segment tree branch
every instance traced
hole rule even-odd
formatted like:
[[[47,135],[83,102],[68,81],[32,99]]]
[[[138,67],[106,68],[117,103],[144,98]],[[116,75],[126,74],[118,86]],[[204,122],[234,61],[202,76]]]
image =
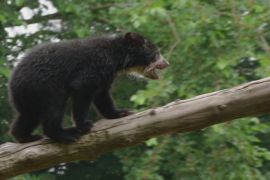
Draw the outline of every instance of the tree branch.
[[[177,100],[162,107],[151,109],[123,118],[115,120],[102,120],[97,122],[93,128],[92,132],[82,137],[78,142],[70,144],[59,144],[46,140],[42,140],[31,143],[21,144],[8,142],[0,146],[0,179],[4,179],[10,177],[20,174],[53,166],[63,162],[68,162],[76,160],[92,160],[103,154],[120,148],[132,146],[143,142],[149,138],[165,134],[180,132],[186,132],[201,129],[211,125],[243,117],[263,115],[270,112],[270,78],[260,79],[231,89],[219,91],[202,95],[186,100]]]

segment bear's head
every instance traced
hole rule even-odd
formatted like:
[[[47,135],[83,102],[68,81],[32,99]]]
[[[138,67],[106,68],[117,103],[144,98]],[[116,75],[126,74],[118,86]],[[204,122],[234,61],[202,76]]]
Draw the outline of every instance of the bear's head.
[[[124,43],[125,47],[127,50],[127,57],[125,61],[126,67],[126,71],[130,72],[134,72],[151,79],[157,79],[159,78],[158,71],[163,69],[167,67],[169,64],[163,57],[160,52],[158,48],[149,40],[145,38],[137,33],[131,32],[127,32],[124,36]]]

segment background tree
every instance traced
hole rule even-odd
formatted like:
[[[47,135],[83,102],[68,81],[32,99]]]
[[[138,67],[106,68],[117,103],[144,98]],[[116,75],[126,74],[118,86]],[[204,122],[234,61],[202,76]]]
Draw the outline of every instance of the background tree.
[[[21,0],[0,1],[0,107],[0,141],[4,142],[11,139],[7,134],[8,124],[12,118],[12,112],[7,102],[7,92],[6,85],[11,69],[19,58],[28,48],[45,41],[52,41],[126,31],[137,31],[150,38],[162,48],[162,52],[172,65],[167,70],[160,81],[146,81],[129,77],[123,77],[115,83],[113,91],[119,105],[140,110],[161,105],[176,99],[182,99],[209,92],[233,86],[240,83],[264,77],[269,75],[270,51],[269,41],[270,37],[269,21],[270,13],[270,2],[266,0],[220,0],[216,1],[206,0],[189,1],[185,0],[164,0],[146,1],[72,0],[68,1],[56,0],[52,1],[46,0],[33,1]],[[192,133],[154,138],[147,141],[142,145],[116,152],[105,156],[94,162],[79,162],[52,168],[47,170],[17,177],[27,179],[75,179],[109,179],[163,179],[266,179],[270,176],[269,133],[269,116],[264,116],[259,118],[252,118],[214,126],[205,130]],[[99,118],[91,113],[91,118]]]

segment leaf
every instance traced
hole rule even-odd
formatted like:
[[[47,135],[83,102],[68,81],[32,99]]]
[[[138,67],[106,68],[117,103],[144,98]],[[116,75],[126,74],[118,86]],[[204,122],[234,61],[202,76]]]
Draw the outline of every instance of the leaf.
[[[0,65],[0,74],[1,74],[8,78],[10,76],[11,72],[11,70],[10,69],[6,67],[1,67]]]
[[[25,0],[15,0],[15,4],[20,7],[21,7],[25,4]]]
[[[157,138],[152,138],[150,139],[145,142],[147,146],[152,147],[152,146],[156,146],[160,143],[158,143]]]

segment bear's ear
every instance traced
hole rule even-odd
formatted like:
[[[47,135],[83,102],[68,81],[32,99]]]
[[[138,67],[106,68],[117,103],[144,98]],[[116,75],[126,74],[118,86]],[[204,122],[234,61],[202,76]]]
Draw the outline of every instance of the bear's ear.
[[[137,45],[143,45],[145,43],[145,39],[140,35],[138,33],[132,32],[128,32],[124,35],[124,39],[125,37],[126,42]]]

